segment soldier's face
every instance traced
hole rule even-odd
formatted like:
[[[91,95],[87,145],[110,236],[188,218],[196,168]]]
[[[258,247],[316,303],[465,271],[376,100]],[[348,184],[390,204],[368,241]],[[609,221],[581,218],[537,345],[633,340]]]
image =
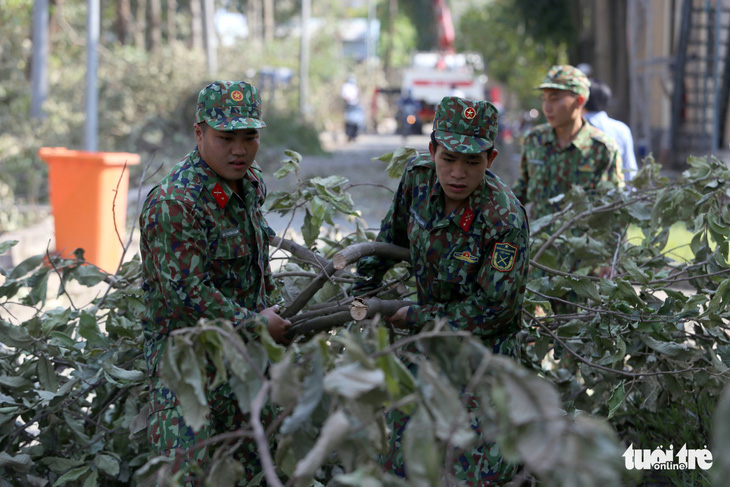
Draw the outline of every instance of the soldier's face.
[[[489,156],[486,151],[476,154],[464,154],[450,151],[439,145],[435,146],[431,143],[429,147],[431,157],[434,162],[438,180],[444,191],[447,206],[459,203],[470,196],[481,183],[486,170],[490,168],[498,152],[495,148]]]
[[[578,117],[580,117],[581,109],[580,97],[570,91],[547,88],[543,89],[542,100],[542,108],[549,124],[553,128],[559,128],[571,126]]]
[[[195,123],[195,137],[201,157],[215,173],[223,179],[234,191],[238,191],[240,181],[254,162],[260,143],[259,129],[243,129],[231,131],[220,131]]]

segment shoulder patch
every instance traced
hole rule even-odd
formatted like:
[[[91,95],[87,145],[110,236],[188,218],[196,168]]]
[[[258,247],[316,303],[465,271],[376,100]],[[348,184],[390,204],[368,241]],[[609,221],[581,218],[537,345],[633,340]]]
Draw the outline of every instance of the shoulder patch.
[[[497,242],[492,253],[491,262],[492,267],[498,271],[503,272],[507,272],[511,271],[515,263],[518,251],[518,247],[506,242]]]

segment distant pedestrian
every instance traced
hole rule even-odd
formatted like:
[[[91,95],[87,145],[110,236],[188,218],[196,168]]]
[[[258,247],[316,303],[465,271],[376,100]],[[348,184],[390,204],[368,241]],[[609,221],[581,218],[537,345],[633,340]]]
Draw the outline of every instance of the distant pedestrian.
[[[590,96],[584,107],[584,116],[589,123],[613,138],[618,145],[621,154],[624,176],[626,181],[631,181],[639,169],[635,157],[633,136],[630,128],[625,123],[610,117],[606,112],[612,96],[611,87],[600,81],[592,78],[590,86]]]

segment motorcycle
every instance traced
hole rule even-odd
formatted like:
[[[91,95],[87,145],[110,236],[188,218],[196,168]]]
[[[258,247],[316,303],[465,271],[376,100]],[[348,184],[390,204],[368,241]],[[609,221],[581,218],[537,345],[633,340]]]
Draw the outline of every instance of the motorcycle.
[[[365,115],[363,107],[359,103],[355,104],[346,104],[344,113],[345,125],[345,131],[348,141],[354,141],[359,133],[364,127],[365,119]]]
[[[422,133],[422,123],[419,117],[420,103],[411,99],[407,99],[400,102],[396,118],[398,123],[398,132],[405,138],[409,135]]]

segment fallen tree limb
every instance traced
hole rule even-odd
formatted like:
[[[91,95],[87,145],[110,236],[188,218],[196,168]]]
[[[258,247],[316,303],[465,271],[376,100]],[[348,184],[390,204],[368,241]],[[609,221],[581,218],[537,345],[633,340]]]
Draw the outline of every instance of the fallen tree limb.
[[[380,242],[365,242],[349,246],[335,254],[332,261],[336,270],[342,270],[350,264],[357,261],[361,258],[366,256],[375,255],[396,260],[410,262],[410,253],[409,249],[392,244]]]
[[[338,311],[328,315],[311,319],[292,326],[287,334],[291,337],[330,330],[353,320],[350,309],[342,311]],[[393,314],[402,307],[416,304],[415,302],[404,300],[382,300],[378,298],[371,298],[365,301],[367,308],[365,316],[360,319],[372,318],[378,313],[385,316],[389,316]]]

